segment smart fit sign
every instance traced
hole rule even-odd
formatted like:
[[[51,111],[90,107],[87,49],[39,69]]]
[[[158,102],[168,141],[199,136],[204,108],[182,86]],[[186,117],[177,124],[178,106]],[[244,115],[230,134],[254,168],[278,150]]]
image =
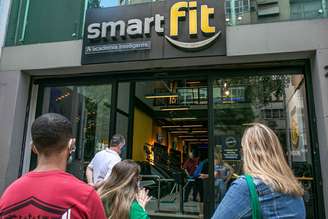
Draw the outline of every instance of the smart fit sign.
[[[149,3],[98,9],[90,9],[87,11],[82,55],[82,64],[90,64],[112,62],[175,58],[226,55],[224,1],[220,0],[182,1],[169,1],[171,0]]]

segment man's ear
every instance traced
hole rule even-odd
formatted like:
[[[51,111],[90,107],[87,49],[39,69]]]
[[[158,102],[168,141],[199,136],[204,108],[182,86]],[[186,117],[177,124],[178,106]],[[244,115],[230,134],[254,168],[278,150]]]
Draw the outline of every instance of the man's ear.
[[[75,138],[71,138],[68,143],[68,148],[70,153],[75,152],[76,148],[75,141],[76,143],[76,139]]]
[[[32,145],[32,149],[33,153],[35,153],[37,156],[39,153],[35,145],[33,143]]]

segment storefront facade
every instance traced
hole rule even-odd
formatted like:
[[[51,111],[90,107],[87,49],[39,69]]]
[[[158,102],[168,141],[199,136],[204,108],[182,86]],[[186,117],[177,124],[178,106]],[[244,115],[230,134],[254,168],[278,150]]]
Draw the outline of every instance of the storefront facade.
[[[324,218],[328,208],[327,172],[328,134],[328,22],[325,1],[320,1],[320,17],[300,17],[307,20],[288,21],[297,13],[295,2],[291,1],[289,14],[283,9],[280,1],[270,3],[272,19],[261,3],[257,3],[257,18],[252,12],[253,1],[164,1],[115,7],[101,8],[89,8],[80,2],[78,11],[72,3],[60,3],[73,10],[61,17],[49,12],[55,19],[51,19],[41,12],[39,6],[32,2],[24,3],[13,1],[11,12],[22,12],[10,17],[6,45],[3,49],[0,65],[1,159],[1,190],[19,176],[35,166],[35,156],[31,154],[29,130],[34,118],[42,113],[51,112],[61,113],[72,120],[78,144],[78,149],[68,170],[83,180],[85,167],[95,153],[105,147],[114,133],[122,133],[127,139],[127,147],[122,156],[138,161],[144,167],[146,175],[156,175],[162,178],[162,189],[153,189],[155,198],[149,210],[155,217],[178,214],[188,218],[209,218],[217,203],[214,165],[219,156],[233,166],[237,174],[241,174],[240,139],[247,124],[255,121],[264,122],[276,131],[284,147],[286,158],[306,190],[304,198],[307,209],[308,218]],[[201,160],[207,160],[208,166],[204,201],[182,203],[184,181],[178,171],[189,152],[196,150]],[[82,17],[83,25],[77,23],[73,35],[69,29],[69,22],[55,25],[66,16]],[[145,186],[159,186],[157,179],[146,179]],[[37,15],[49,18],[48,25],[36,20]],[[54,36],[58,29],[58,38]]]

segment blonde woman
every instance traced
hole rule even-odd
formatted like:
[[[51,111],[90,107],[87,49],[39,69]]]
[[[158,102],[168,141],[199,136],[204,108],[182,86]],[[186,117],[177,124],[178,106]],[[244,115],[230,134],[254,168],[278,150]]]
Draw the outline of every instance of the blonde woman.
[[[305,219],[305,209],[302,197],[304,192],[303,189],[293,174],[285,159],[283,151],[277,136],[270,128],[262,124],[254,123],[244,133],[242,140],[242,149],[244,162],[243,167],[245,175],[250,175],[253,179],[255,186],[256,193],[258,194],[260,218],[272,218]],[[250,194],[248,185],[244,176],[235,180],[211,219],[227,219],[252,218],[252,211]]]
[[[149,217],[145,209],[146,204],[149,202],[150,198],[147,192],[143,189],[140,190],[138,185],[139,179],[140,168],[138,164],[131,160],[125,160],[118,163],[113,167],[112,172],[110,176],[101,186],[98,191],[103,202],[107,217],[110,219],[148,219]]]

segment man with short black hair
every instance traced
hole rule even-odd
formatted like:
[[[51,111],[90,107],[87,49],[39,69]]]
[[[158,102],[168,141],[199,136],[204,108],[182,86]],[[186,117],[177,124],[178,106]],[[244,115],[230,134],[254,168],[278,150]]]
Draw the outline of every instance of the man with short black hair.
[[[125,145],[125,139],[122,135],[118,134],[115,134],[112,138],[110,142],[110,146],[104,150],[101,151],[97,153],[91,161],[87,168],[86,173],[87,180],[90,185],[97,187],[106,179],[110,176],[113,166],[122,160],[121,159],[120,154],[122,149]]]
[[[71,175],[65,172],[67,161],[70,155],[75,149],[75,140],[73,137],[71,122],[66,118],[58,114],[50,113],[38,117],[33,123],[31,131],[33,142],[33,152],[37,154],[38,162],[36,169],[19,178],[8,187],[0,199],[0,218],[87,218],[92,219],[96,218],[105,219],[104,209],[101,201],[94,189]]]

